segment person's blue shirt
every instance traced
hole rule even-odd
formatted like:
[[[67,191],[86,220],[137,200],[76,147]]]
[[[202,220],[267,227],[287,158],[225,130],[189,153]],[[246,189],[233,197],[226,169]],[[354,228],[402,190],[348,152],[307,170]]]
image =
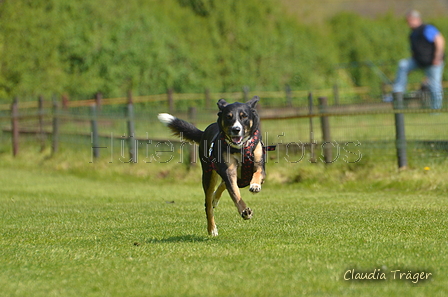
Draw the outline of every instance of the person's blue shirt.
[[[423,33],[425,37],[429,42],[433,43],[435,39],[435,37],[439,34],[439,30],[434,26],[429,24],[425,26],[424,31]]]

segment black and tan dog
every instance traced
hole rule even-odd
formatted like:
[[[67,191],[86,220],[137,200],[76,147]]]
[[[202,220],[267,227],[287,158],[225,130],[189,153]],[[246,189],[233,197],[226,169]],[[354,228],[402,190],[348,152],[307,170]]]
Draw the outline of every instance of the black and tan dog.
[[[205,197],[205,208],[208,225],[208,233],[213,236],[218,236],[218,231],[214,219],[214,211],[224,190],[227,189],[242,218],[246,220],[250,219],[253,213],[251,209],[247,207],[241,196],[239,188],[248,187],[252,193],[259,193],[265,177],[264,162],[265,151],[262,145],[259,127],[259,117],[255,107],[260,98],[256,96],[246,103],[237,103],[229,104],[224,99],[220,99],[217,104],[219,108],[218,118],[217,122],[210,125],[203,132],[191,124],[166,113],[159,114],[158,119],[170,128],[175,134],[199,144],[199,154],[203,170],[202,181]],[[221,181],[217,188],[215,187],[221,177]]]

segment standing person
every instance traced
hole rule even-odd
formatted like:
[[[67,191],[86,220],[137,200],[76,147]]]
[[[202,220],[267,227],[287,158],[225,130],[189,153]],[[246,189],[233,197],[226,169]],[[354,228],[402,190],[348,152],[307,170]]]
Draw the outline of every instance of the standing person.
[[[423,23],[419,12],[415,10],[411,10],[406,15],[407,24],[411,28],[410,41],[412,57],[400,60],[399,63],[395,82],[393,86],[393,92],[398,93],[403,93],[406,89],[408,73],[416,69],[420,69],[424,70],[428,82],[428,86],[431,93],[431,109],[440,109],[442,105],[443,96],[442,79],[444,63],[445,39],[435,26]]]

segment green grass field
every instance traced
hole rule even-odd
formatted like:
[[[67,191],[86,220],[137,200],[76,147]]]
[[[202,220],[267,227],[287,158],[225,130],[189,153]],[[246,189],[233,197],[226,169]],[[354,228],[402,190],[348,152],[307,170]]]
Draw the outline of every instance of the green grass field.
[[[332,169],[319,165],[301,164],[301,169],[268,163],[268,179],[260,194],[254,195],[243,189],[243,198],[254,211],[254,219],[247,221],[241,219],[226,193],[215,213],[220,236],[212,238],[207,235],[199,168],[188,171],[180,164],[171,164],[165,169],[139,164],[108,164],[102,161],[92,165],[71,151],[62,151],[59,156],[47,160],[40,154],[27,151],[15,160],[5,153],[0,154],[0,202],[2,206],[0,248],[0,287],[2,296],[446,296],[448,289],[447,209],[444,163],[425,173],[419,168],[400,173],[370,163],[355,169],[341,165]],[[361,273],[384,272],[386,280],[349,280],[352,268]],[[430,273],[428,280],[399,279],[399,272],[410,272],[412,277],[421,272]],[[297,175],[289,180],[281,179],[293,172]]]

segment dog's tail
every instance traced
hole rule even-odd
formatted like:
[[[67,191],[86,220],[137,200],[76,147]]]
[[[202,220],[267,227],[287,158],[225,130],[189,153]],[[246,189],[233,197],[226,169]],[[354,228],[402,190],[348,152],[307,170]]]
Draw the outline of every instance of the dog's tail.
[[[188,140],[193,141],[199,143],[201,139],[204,132],[195,127],[194,125],[183,120],[177,118],[167,113],[160,113],[158,116],[159,121],[160,121],[173,131],[174,134],[182,137]]]

